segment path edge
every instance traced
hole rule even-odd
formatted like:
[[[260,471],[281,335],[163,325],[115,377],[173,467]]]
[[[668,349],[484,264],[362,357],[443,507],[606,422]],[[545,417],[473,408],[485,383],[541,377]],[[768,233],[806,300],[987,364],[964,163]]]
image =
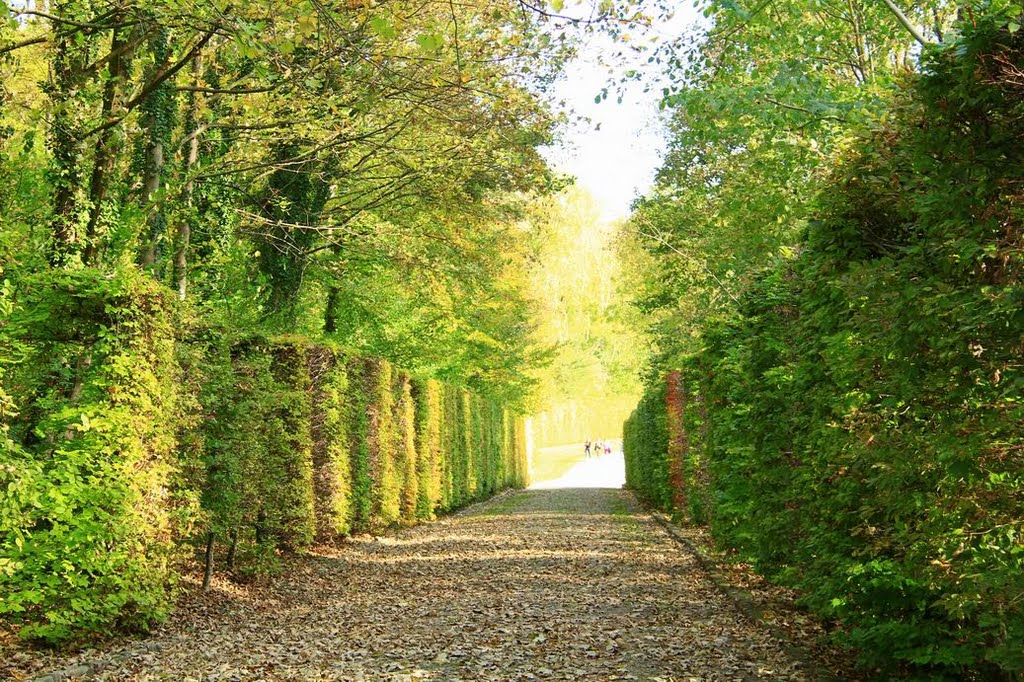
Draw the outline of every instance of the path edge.
[[[763,611],[746,591],[733,586],[725,575],[718,567],[719,562],[707,553],[704,548],[682,535],[666,515],[646,507],[646,514],[675,542],[695,558],[702,570],[706,573],[717,590],[730,601],[739,613],[752,624],[767,631],[783,648],[786,654],[795,661],[799,661],[809,679],[825,682],[840,682],[844,679],[823,664],[812,648],[796,641],[788,631],[763,619]]]

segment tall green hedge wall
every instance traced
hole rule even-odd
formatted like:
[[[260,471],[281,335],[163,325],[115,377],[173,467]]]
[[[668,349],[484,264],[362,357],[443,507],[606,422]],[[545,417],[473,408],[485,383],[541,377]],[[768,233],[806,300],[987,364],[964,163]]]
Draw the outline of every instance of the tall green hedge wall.
[[[14,302],[0,338],[5,355],[4,389],[12,403],[0,416],[10,437],[0,457],[0,615],[25,624],[24,635],[63,640],[78,631],[101,629],[113,621],[144,628],[168,609],[167,583],[174,578],[168,567],[180,556],[179,533],[189,529],[186,519],[195,517],[195,493],[175,487],[177,422],[173,416],[182,404],[169,297],[156,285],[124,274],[113,280],[92,272],[58,273],[26,282],[12,296]]]
[[[422,520],[527,481],[522,421],[500,406],[459,388],[409,376],[382,359],[354,357],[343,350],[297,338],[251,338],[229,342],[215,330],[177,325],[174,303],[159,286],[142,276],[82,271],[53,273],[0,291],[5,319],[0,328],[0,565],[0,615],[28,637],[58,641],[127,626],[145,628],[166,614],[184,559],[211,540],[239,572],[266,570],[280,551],[296,551],[346,536]]]
[[[938,55],[894,125],[867,133],[838,175],[796,257],[782,260],[747,290],[737,319],[705,329],[705,348],[652,387],[626,424],[625,447],[629,485],[655,505],[695,521],[708,520],[716,537],[763,572],[802,591],[809,607],[842,623],[841,637],[861,651],[866,662],[889,671],[909,665],[921,679],[1006,679],[1024,674],[1024,307],[1022,232],[1024,197],[1024,90],[996,77],[1002,65],[1022,62],[1024,38],[979,35],[963,56]]]

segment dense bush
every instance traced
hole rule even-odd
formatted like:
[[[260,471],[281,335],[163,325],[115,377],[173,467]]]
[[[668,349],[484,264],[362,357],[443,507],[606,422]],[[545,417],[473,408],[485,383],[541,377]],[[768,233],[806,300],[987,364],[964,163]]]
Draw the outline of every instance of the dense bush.
[[[92,270],[56,272],[24,281],[14,296],[0,331],[5,390],[22,411],[4,410],[0,467],[0,616],[23,625],[22,634],[55,642],[82,630],[104,631],[116,625],[144,627],[165,614],[179,533],[188,529],[180,522],[193,516],[181,507],[190,496],[172,491],[179,397],[170,301],[162,289],[144,277],[127,273],[111,278]]]
[[[352,406],[346,399],[350,394],[347,356],[332,348],[321,346],[310,349],[308,359],[312,404],[310,429],[313,443],[314,498],[318,540],[325,541],[350,532],[353,520],[352,477],[349,434],[353,428]]]
[[[842,635],[872,666],[913,666],[914,675],[962,678],[972,674],[992,678],[1024,673],[1024,528],[1024,407],[1021,403],[1024,314],[1022,239],[1024,232],[1024,82],[1019,78],[1024,42],[1018,34],[983,28],[963,38],[959,53],[939,52],[891,124],[865,133],[837,174],[796,256],[781,260],[745,292],[737,319],[708,327],[703,350],[684,364],[681,376],[691,400],[674,405],[679,376],[656,384],[627,423],[626,450],[630,484],[656,505],[694,516],[707,512],[715,536],[776,580],[800,588],[809,607],[842,623]],[[673,482],[684,492],[666,492]]]
[[[313,543],[423,519],[525,481],[525,447],[516,430],[521,422],[501,407],[459,388],[410,377],[382,359],[352,357],[341,349],[295,337],[229,339],[225,332],[184,325],[186,337],[172,323],[176,309],[161,287],[142,275],[109,277],[93,270],[56,271],[2,291],[0,430],[0,616],[17,625],[24,636],[56,641],[123,626],[144,627],[166,614],[188,543],[226,549],[228,565],[243,575],[272,571],[278,552],[303,550]]]
[[[371,511],[368,527],[381,526],[396,523],[400,517],[400,497],[401,485],[397,464],[399,445],[398,431],[395,416],[395,403],[393,369],[389,363],[369,361],[364,366],[367,371],[368,408],[369,420],[368,434],[369,448],[368,452],[369,460]]]

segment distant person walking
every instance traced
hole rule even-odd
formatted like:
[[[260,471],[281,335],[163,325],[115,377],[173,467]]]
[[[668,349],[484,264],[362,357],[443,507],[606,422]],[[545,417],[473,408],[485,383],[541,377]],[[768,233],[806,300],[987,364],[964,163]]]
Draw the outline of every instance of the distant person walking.
[[[585,457],[589,458],[591,454],[591,442],[592,441],[588,440],[585,443],[584,451],[585,453]]]

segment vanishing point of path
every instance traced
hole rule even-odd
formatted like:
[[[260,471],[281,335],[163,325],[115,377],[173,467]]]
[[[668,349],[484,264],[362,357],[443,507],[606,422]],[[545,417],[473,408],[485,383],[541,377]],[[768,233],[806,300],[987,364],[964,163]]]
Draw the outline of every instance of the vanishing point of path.
[[[222,582],[213,593],[188,599],[176,617],[133,655],[96,676],[106,680],[699,680],[804,679],[799,668],[782,654],[783,647],[745,620],[702,573],[697,562],[639,510],[630,494],[613,488],[518,490],[441,521],[403,531],[395,537],[364,540],[287,564],[289,569],[268,588],[238,588]]]

